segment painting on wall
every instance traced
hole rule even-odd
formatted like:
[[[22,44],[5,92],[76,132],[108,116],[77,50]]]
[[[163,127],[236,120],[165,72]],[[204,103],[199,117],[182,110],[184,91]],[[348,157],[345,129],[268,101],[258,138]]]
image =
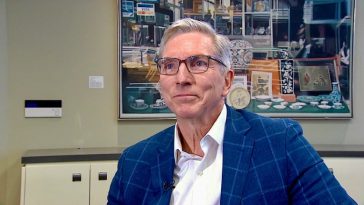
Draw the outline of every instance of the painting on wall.
[[[159,46],[164,32],[172,22],[182,18],[191,18],[209,23],[216,32],[229,38],[231,42],[232,65],[236,78],[229,94],[226,98],[227,104],[236,109],[243,109],[271,117],[311,118],[320,119],[350,119],[353,115],[352,77],[353,73],[352,58],[353,51],[355,0],[322,0],[318,1],[306,0],[293,1],[289,0],[264,0],[222,1],[216,2],[196,0],[168,1],[149,0],[140,2],[135,2],[128,0],[118,0],[119,13],[118,18],[118,43],[119,99],[119,119],[163,119],[175,117],[165,104],[163,99],[158,90],[158,83],[159,75],[154,60],[158,55]]]
[[[328,67],[326,66],[297,66],[298,73],[299,79],[300,90],[303,91],[331,91],[332,89],[331,85],[331,81]]]
[[[266,72],[252,71],[251,78],[251,95],[253,99],[255,98],[264,97],[271,98],[272,96],[272,73],[268,72]]]

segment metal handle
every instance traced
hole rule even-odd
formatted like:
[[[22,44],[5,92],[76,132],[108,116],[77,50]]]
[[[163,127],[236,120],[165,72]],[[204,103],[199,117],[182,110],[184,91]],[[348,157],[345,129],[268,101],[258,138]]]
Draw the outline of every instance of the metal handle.
[[[107,172],[99,172],[98,177],[99,181],[106,180],[107,180]]]
[[[72,176],[72,180],[73,182],[77,182],[81,181],[82,178],[81,173],[73,173]]]

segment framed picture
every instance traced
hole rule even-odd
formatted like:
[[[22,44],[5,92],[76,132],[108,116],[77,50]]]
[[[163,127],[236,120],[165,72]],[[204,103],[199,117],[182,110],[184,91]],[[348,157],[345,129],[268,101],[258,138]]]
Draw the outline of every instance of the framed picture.
[[[242,87],[246,89],[248,88],[248,76],[246,75],[235,75],[234,78],[233,84],[241,84]]]
[[[353,114],[352,77],[353,73],[352,58],[353,51],[355,0],[322,0],[318,1],[306,0],[293,1],[289,0],[255,0],[203,2],[199,0],[184,0],[180,1],[166,0],[161,1],[151,0],[140,1],[118,0],[118,46],[119,96],[118,100],[119,108],[118,119],[163,119],[175,117],[165,104],[158,90],[158,74],[154,59],[158,53],[159,45],[165,31],[172,22],[182,18],[191,18],[209,23],[218,33],[227,36],[231,41],[232,64],[236,77],[234,84],[227,98],[227,104],[237,109],[244,109],[272,117],[312,118],[321,119],[351,118]]]
[[[297,66],[299,81],[300,90],[303,91],[330,91],[332,90],[331,81],[329,70],[327,66]]]
[[[252,71],[251,78],[251,95],[253,99],[260,98],[258,97],[263,97],[272,98],[272,73],[268,72],[266,72]]]
[[[122,13],[123,17],[133,17],[134,15],[134,1],[123,1],[122,4]]]

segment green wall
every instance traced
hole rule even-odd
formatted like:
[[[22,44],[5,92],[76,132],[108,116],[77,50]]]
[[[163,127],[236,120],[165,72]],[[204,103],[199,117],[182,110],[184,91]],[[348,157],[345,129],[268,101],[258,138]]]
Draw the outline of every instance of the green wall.
[[[174,123],[172,120],[136,121],[117,121],[117,114],[117,26],[117,0],[0,0],[0,205],[19,205],[21,156],[28,149],[68,148],[83,147],[123,147],[128,146]],[[354,120],[307,120],[301,121],[310,142],[318,144],[364,144],[363,131],[364,109],[361,105],[364,99],[364,93],[359,90],[364,87],[362,78],[364,71],[361,67],[364,63],[364,55],[363,22],[357,20],[356,31],[354,65]],[[41,119],[24,119],[24,99],[63,99],[63,117],[54,119],[47,118]],[[105,89],[88,89],[88,79],[89,75],[102,75],[105,79]],[[357,1],[357,11],[364,11],[364,1]],[[358,13],[357,18],[363,18],[364,13]]]

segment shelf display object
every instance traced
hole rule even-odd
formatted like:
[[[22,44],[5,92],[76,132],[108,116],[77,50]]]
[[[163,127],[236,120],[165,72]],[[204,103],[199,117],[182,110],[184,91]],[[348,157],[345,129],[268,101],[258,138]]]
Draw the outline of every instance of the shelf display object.
[[[186,17],[207,22],[220,34],[225,35],[231,40],[232,64],[236,77],[226,102],[237,109],[244,109],[272,117],[315,118],[352,118],[352,67],[353,19],[355,0],[170,0],[139,0],[135,1],[119,0],[118,66],[119,70],[119,119],[142,118],[174,118],[158,91],[158,81],[159,77],[154,59],[157,55],[160,42],[166,28],[174,21]]]

